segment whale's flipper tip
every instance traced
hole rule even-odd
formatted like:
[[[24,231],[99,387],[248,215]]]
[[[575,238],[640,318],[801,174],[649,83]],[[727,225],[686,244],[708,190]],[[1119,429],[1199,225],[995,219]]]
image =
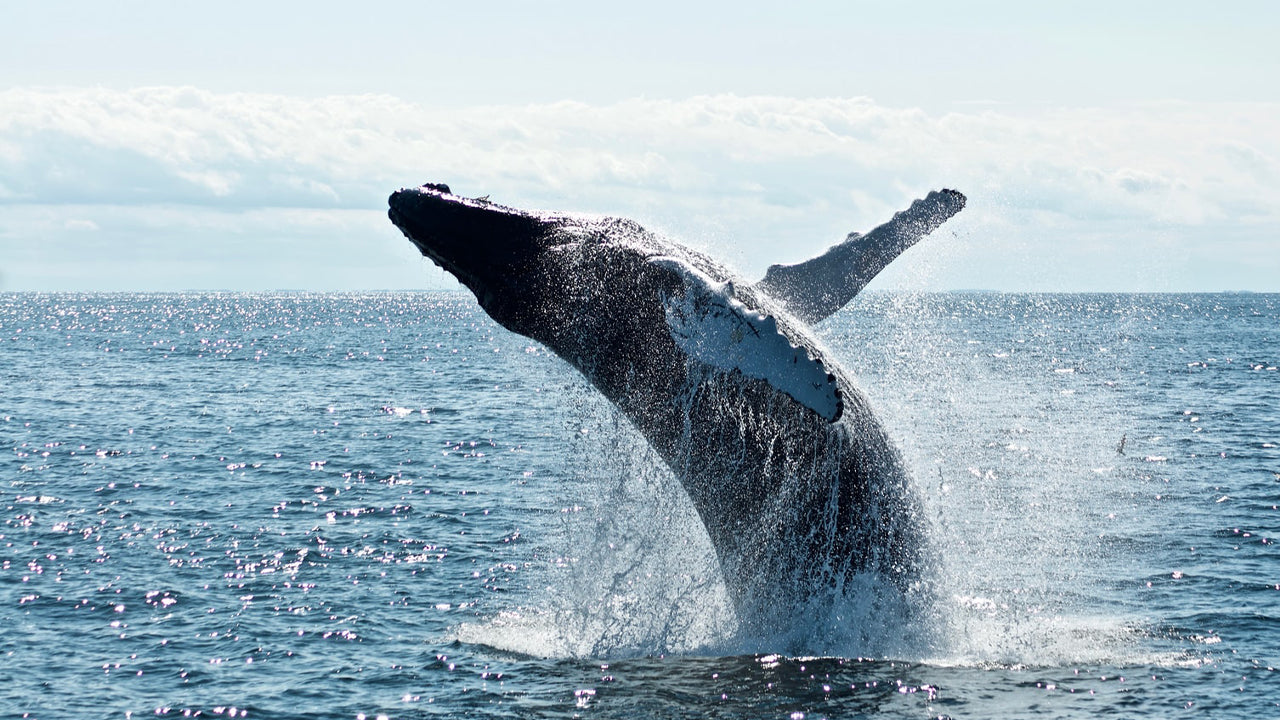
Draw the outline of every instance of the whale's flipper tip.
[[[945,188],[928,192],[926,197],[913,201],[908,208],[895,214],[891,220],[864,235],[852,232],[840,243],[827,250],[824,254],[795,265],[771,265],[756,288],[781,302],[798,318],[809,323],[816,323],[833,314],[850,301],[890,262],[964,208],[967,202],[966,196],[958,190]]]
[[[951,216],[963,209],[967,203],[967,196],[958,190],[948,188],[944,188],[939,192],[951,207]]]

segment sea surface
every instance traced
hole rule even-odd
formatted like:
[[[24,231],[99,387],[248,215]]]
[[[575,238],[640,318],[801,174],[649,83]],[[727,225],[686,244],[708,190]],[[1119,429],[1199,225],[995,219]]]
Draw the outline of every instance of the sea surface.
[[[1255,294],[1138,295],[866,294],[819,327],[822,338],[871,398],[904,453],[930,514],[926,542],[942,558],[931,574],[935,605],[908,627],[853,594],[836,615],[815,616],[806,631],[781,639],[739,634],[705,534],[681,489],[634,431],[570,367],[543,348],[494,325],[467,294],[6,294],[0,304],[0,717],[418,718],[423,717],[778,718],[1278,718],[1280,703],[1280,296]]]

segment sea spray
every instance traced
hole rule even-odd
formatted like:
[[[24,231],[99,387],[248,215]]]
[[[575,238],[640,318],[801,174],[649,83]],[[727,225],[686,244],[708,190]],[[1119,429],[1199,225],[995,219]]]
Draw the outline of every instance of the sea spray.
[[[1097,296],[1026,296],[1014,300],[993,294],[920,295],[896,293],[864,296],[827,328],[828,339],[869,391],[898,442],[924,496],[932,543],[939,555],[932,576],[935,635],[924,656],[930,661],[966,665],[1050,665],[1067,662],[1109,662],[1128,657],[1144,662],[1161,655],[1146,641],[1159,631],[1146,624],[1140,607],[1100,616],[1092,609],[1109,590],[1099,582],[1111,564],[1120,583],[1147,541],[1137,529],[1163,481],[1148,462],[1115,453],[1114,438],[1123,434],[1129,421],[1116,410],[1116,384],[1134,350],[1127,340],[1142,309]],[[1081,348],[1073,335],[1081,331],[1078,317],[1118,315],[1101,344]],[[862,314],[880,315],[882,323],[866,326],[855,321]],[[950,328],[962,317],[965,325],[958,333]],[[1101,518],[1081,517],[1082,512],[1103,514]]]
[[[543,540],[537,580],[532,580],[533,596],[525,608],[460,628],[458,639],[544,657],[609,658],[683,654],[783,653],[794,656],[888,657],[911,658],[927,655],[936,635],[928,579],[915,583],[908,592],[875,572],[860,573],[818,592],[789,585],[775,587],[771,604],[781,611],[772,625],[741,625],[704,527],[678,480],[633,427],[611,405],[583,383],[573,383],[561,391],[570,401],[563,428],[568,443],[562,476],[552,487],[560,513],[559,533]]]

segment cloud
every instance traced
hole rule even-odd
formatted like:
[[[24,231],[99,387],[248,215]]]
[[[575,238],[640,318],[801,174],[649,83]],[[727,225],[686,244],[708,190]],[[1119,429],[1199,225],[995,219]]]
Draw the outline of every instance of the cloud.
[[[67,230],[92,231],[96,231],[100,229],[98,225],[91,220],[73,219],[67,219],[62,227]]]
[[[677,100],[634,99],[604,106],[567,102],[540,105],[434,108],[384,95],[319,97],[209,92],[191,88],[160,87],[121,91],[102,89],[12,89],[0,93],[0,219],[0,244],[36,242],[14,219],[36,216],[20,207],[45,208],[67,232],[106,223],[92,214],[110,206],[113,223],[127,214],[200,217],[208,226],[296,236],[339,232],[326,226],[300,230],[297,215],[363,211],[379,217],[389,192],[399,186],[444,180],[458,191],[515,205],[626,214],[729,256],[752,273],[772,262],[801,260],[854,229],[868,229],[931,188],[952,185],[968,192],[971,206],[947,229],[964,238],[956,266],[980,270],[967,277],[925,272],[921,283],[942,278],[968,287],[983,281],[1015,285],[1027,276],[1064,287],[1133,280],[1105,267],[1108,262],[1127,263],[1173,243],[1200,243],[1212,235],[1280,236],[1280,208],[1268,190],[1280,173],[1280,105],[1163,103],[1108,109],[1053,108],[1018,113],[989,108],[943,114],[880,105],[867,99],[708,96]],[[1069,258],[1065,280],[1052,268],[1035,266],[1035,257]],[[1004,267],[1003,275],[982,275],[986,266]]]

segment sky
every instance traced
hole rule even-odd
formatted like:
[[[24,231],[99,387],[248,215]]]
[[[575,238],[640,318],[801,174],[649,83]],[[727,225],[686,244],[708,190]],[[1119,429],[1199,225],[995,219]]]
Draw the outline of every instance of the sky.
[[[652,2],[619,8],[596,2],[415,2],[9,3],[0,12],[0,290],[342,290],[455,288],[456,284],[422,258],[385,218],[386,196],[398,187],[445,181],[457,192],[514,206],[624,216],[723,258],[751,279],[773,263],[806,260],[855,230],[867,231],[933,188],[954,187],[969,195],[967,209],[893,264],[873,289],[1053,291],[1280,291],[1280,55],[1280,2],[1080,2],[1074,3]]]

